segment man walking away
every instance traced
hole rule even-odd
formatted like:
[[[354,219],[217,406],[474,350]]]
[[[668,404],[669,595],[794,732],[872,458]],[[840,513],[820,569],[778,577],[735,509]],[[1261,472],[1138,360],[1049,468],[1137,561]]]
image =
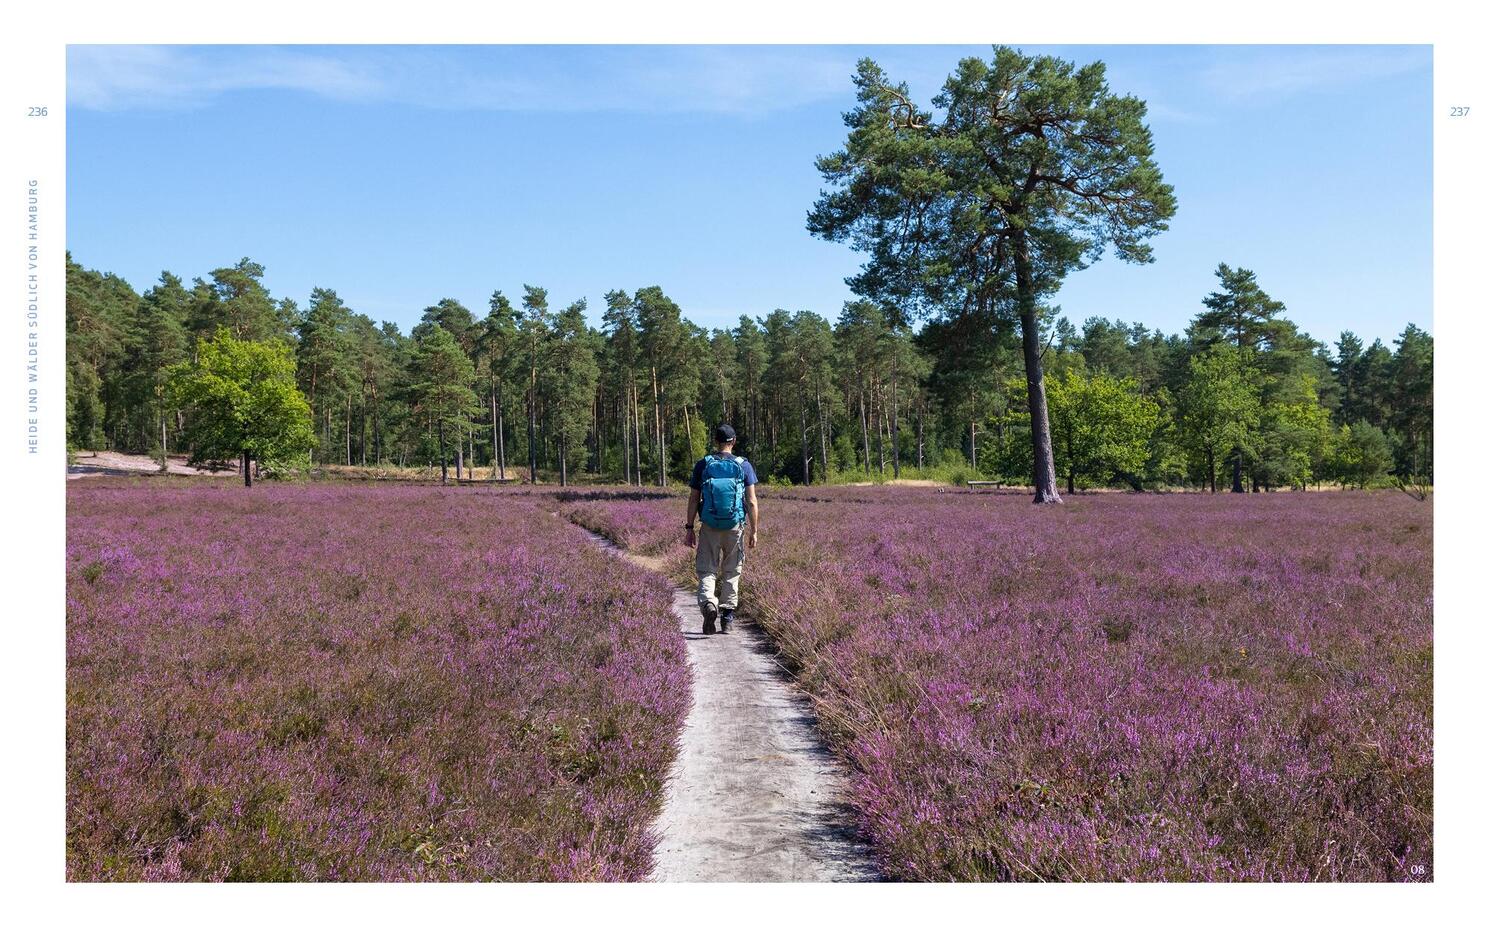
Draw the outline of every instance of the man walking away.
[[[737,435],[730,424],[718,425],[714,432],[716,451],[697,462],[689,483],[691,489],[684,545],[694,546],[694,518],[700,519],[703,525],[697,535],[695,568],[699,583],[697,597],[703,617],[703,634],[714,634],[716,618],[723,633],[730,631],[738,599],[738,586],[746,551],[755,549],[757,536],[758,512],[755,488],[758,478],[750,462],[732,453]]]

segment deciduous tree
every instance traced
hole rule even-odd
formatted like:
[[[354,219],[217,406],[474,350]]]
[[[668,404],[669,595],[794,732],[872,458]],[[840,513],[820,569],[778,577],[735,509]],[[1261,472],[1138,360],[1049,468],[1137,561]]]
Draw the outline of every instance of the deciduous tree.
[[[1218,486],[1217,464],[1236,448],[1245,445],[1260,419],[1259,389],[1254,373],[1239,350],[1225,343],[1217,343],[1191,359],[1188,378],[1178,397],[1179,430],[1187,450],[1203,462],[1207,484],[1213,493]]]
[[[252,485],[252,461],[264,468],[294,464],[314,444],[310,408],[296,385],[294,356],[289,346],[279,341],[258,342],[238,339],[227,329],[221,329],[213,339],[200,341],[195,358],[169,367],[168,388],[171,403],[189,410],[188,429],[194,463],[239,457],[246,487]]]
[[[1080,481],[1120,478],[1138,484],[1149,455],[1149,441],[1157,426],[1158,408],[1150,398],[1142,395],[1134,380],[1119,379],[1103,374],[1064,374],[1049,378],[1048,393],[1052,400],[1051,413],[1056,426],[1053,432],[1055,454],[1058,464],[1065,476],[1068,494],[1072,494]]]

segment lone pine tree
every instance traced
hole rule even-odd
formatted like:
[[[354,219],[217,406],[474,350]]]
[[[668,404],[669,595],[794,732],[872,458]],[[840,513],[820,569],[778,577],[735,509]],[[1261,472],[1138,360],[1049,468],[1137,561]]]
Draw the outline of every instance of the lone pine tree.
[[[892,81],[872,59],[861,59],[856,72],[857,106],[843,117],[850,130],[844,149],[817,159],[817,167],[832,188],[822,193],[807,218],[808,231],[829,240],[845,241],[870,255],[860,273],[849,281],[858,294],[907,310],[959,316],[970,312],[1003,313],[1020,323],[1033,451],[1035,502],[1058,502],[1045,392],[1039,315],[1068,272],[1087,266],[1109,246],[1122,261],[1142,263],[1153,259],[1147,239],[1164,230],[1177,204],[1156,163],[1143,100],[1110,92],[1102,61],[1079,67],[1054,56],[1031,56],[997,45],[990,60],[963,58],[932,103],[938,115],[913,103],[906,84]]]

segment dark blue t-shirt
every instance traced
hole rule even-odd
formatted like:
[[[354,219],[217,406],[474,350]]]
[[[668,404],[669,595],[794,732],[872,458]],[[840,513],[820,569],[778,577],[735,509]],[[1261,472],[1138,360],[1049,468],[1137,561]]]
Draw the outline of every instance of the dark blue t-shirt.
[[[689,487],[696,490],[701,489],[705,460],[700,458],[696,464],[689,482]],[[758,480],[754,468],[748,460],[740,458],[741,466],[747,486],[757,484]],[[714,455],[726,459],[733,459],[734,455],[730,453],[719,453]]]

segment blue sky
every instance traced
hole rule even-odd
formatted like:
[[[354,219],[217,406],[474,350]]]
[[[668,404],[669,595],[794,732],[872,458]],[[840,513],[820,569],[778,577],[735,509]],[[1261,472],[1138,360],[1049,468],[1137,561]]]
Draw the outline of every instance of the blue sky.
[[[585,296],[596,321],[606,290],[660,284],[697,323],[713,328],[779,308],[837,315],[862,256],[806,234],[805,217],[821,186],[812,159],[841,146],[855,60],[866,53],[928,100],[961,56],[987,53],[988,46],[412,46],[72,46],[68,58],[68,244],[76,260],[148,288],[164,268],[189,279],[248,256],[263,264],[271,293],[305,302],[313,286],[334,287],[354,309],[409,329],[428,304],[453,296],[482,316],[496,287],[518,302],[522,283],[546,286],[555,307]],[[1055,300],[1075,323],[1097,314],[1178,332],[1199,309],[1219,261],[1250,268],[1304,329],[1329,342],[1343,329],[1389,342],[1409,320],[1432,330],[1432,55],[1428,46],[1023,46],[1024,50],[1106,62],[1112,87],[1146,99],[1160,163],[1180,202],[1171,229],[1155,240],[1156,263],[1142,267],[1105,260],[1071,277]]]

